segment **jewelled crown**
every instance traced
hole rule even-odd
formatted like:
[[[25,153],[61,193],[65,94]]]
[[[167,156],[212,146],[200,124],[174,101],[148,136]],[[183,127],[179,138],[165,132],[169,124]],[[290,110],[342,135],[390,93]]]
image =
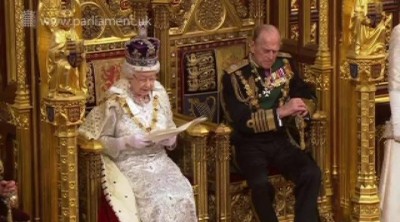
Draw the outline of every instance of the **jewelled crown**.
[[[138,71],[157,71],[159,68],[158,54],[160,45],[160,41],[156,38],[151,37],[147,37],[147,27],[150,21],[146,18],[147,19],[139,20],[138,25],[138,36],[132,39],[125,44],[126,61],[131,65]]]

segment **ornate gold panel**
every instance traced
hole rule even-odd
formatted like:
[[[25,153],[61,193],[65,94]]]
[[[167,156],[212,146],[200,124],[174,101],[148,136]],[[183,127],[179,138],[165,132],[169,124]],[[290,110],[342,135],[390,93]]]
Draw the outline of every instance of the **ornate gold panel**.
[[[163,42],[161,79],[168,91],[175,110],[180,111],[182,78],[181,74],[181,50],[214,49],[221,62],[216,65],[217,73],[221,73],[220,69],[239,58],[239,54],[246,53],[247,46],[226,48],[221,42],[233,44],[246,42],[254,25],[268,21],[272,21],[281,28],[285,39],[284,44],[296,55],[304,55],[307,65],[304,69],[305,78],[316,85],[318,91],[320,116],[314,141],[319,148],[316,153],[320,165],[324,172],[324,190],[320,199],[320,209],[323,214],[323,221],[332,221],[332,198],[338,202],[337,211],[341,216],[339,221],[364,221],[375,220],[379,214],[373,180],[360,181],[356,178],[373,177],[375,168],[374,146],[373,123],[375,117],[373,107],[376,82],[380,82],[378,88],[385,88],[386,74],[384,57],[377,57],[366,62],[365,58],[347,57],[352,42],[354,46],[357,32],[349,30],[356,0],[344,1],[339,5],[338,1],[314,0],[307,1],[287,0],[246,1],[236,0],[213,1],[209,0],[181,0],[167,1],[161,0],[151,1],[106,0],[84,0],[78,1],[40,0],[37,13],[40,21],[55,17],[61,7],[74,6],[78,15],[81,11],[88,25],[75,27],[84,39],[89,68],[86,76],[99,75],[99,87],[88,86],[90,96],[88,102],[94,104],[114,79],[113,73],[118,73],[123,43],[135,34],[134,26],[126,24],[146,15],[149,9],[153,9],[154,33]],[[14,161],[20,170],[22,205],[33,216],[35,221],[77,221],[77,195],[76,178],[67,171],[76,172],[79,166],[87,172],[93,169],[89,163],[95,156],[83,155],[87,165],[77,166],[73,160],[76,150],[74,127],[79,123],[84,112],[84,98],[75,98],[48,100],[43,98],[48,95],[47,82],[46,59],[54,27],[50,24],[41,23],[36,29],[25,28],[14,19],[23,16],[24,9],[31,9],[34,1],[13,1],[5,0],[4,5],[5,26],[7,78],[0,79],[2,85],[15,82],[17,87],[16,97],[14,103],[5,118],[15,128],[16,136],[12,146],[17,155]],[[211,212],[202,211],[201,218],[206,221],[210,217],[222,218],[228,215],[232,220],[255,221],[250,208],[248,192],[241,183],[236,190],[231,187],[232,200],[224,193],[208,197],[210,201],[201,200],[203,210],[208,203]],[[226,179],[226,153],[221,153],[221,159],[217,158],[216,144],[207,149],[207,157],[213,162],[205,168],[213,180],[219,169],[218,179]],[[384,1],[383,8],[390,10],[393,21],[385,24],[385,29],[390,31],[393,22],[398,23],[398,1]],[[277,203],[278,213],[285,222],[294,219],[284,217],[285,213],[290,213],[292,209],[283,208],[281,203]],[[122,25],[111,25],[106,23],[106,19],[125,21]],[[373,202],[361,203],[372,192]],[[193,187],[197,195],[205,191],[197,185]],[[87,193],[94,192],[92,184],[86,183]],[[42,194],[39,190],[46,190],[49,186],[58,188]],[[99,25],[89,24],[90,19],[104,22]],[[192,105],[204,105],[203,101],[192,100]],[[282,197],[290,192],[288,187],[283,187]],[[338,192],[334,191],[331,179],[338,185]],[[371,51],[359,51],[359,55],[370,55]],[[40,71],[40,85],[36,86],[38,75],[36,69]],[[84,202],[83,209],[96,202]],[[32,98],[39,98],[41,103],[36,105]],[[362,189],[365,184],[372,186],[371,190]],[[94,218],[94,212],[90,212],[86,218]],[[36,126],[40,120],[35,117],[40,115],[42,126]],[[37,141],[41,141],[40,150],[36,148]],[[343,103],[342,97],[348,99],[350,103]],[[58,209],[58,197],[63,201]],[[49,145],[42,142],[49,137]],[[41,172],[41,183],[36,171]],[[390,33],[385,32],[386,43]],[[36,43],[38,52],[32,51]],[[380,153],[376,153],[376,159],[380,159]],[[37,43],[32,39],[36,33]],[[348,61],[340,70],[344,60]],[[372,32],[380,31],[376,27]],[[223,188],[220,180],[219,189]],[[308,65],[315,60],[314,65]],[[212,212],[219,212],[218,216]]]

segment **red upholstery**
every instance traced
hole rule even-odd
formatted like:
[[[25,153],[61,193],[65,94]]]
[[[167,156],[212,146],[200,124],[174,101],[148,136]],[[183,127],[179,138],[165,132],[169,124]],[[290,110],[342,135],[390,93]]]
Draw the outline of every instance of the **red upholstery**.
[[[98,218],[98,222],[119,222],[119,221],[115,214],[113,210],[106,199],[105,198],[103,193],[102,193],[100,198],[99,205]]]

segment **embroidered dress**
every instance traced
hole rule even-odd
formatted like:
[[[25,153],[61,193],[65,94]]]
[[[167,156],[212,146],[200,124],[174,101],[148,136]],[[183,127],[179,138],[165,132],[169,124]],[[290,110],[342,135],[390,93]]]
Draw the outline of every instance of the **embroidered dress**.
[[[183,175],[178,167],[167,155],[165,149],[162,145],[155,145],[141,149],[130,148],[120,151],[112,145],[108,138],[117,138],[133,134],[146,134],[148,130],[163,129],[176,126],[173,122],[168,97],[166,92],[159,82],[155,83],[154,90],[150,96],[150,102],[140,105],[135,103],[129,89],[129,82],[125,79],[121,79],[110,89],[107,96],[110,99],[93,109],[80,129],[80,133],[88,138],[99,139],[105,147],[103,158],[104,171],[103,186],[106,199],[110,201],[111,206],[121,222],[127,221],[156,222],[188,222],[197,221],[193,190],[191,184]],[[119,181],[115,171],[121,171],[122,182]],[[132,191],[134,195],[129,204],[127,200]],[[130,188],[124,189],[121,183]]]
[[[390,103],[392,116],[390,122],[387,123],[385,135],[387,139],[385,143],[384,160],[382,168],[379,191],[380,195],[381,219],[382,222],[400,222],[400,60],[400,25],[397,25],[392,32],[389,49],[389,73],[388,78]]]

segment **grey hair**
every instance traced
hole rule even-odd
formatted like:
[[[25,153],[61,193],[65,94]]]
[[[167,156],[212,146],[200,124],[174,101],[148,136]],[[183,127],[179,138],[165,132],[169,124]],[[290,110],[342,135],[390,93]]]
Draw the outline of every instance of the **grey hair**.
[[[129,79],[133,77],[132,76],[139,72],[142,72],[153,71],[157,73],[160,71],[160,65],[158,61],[154,66],[149,67],[141,66],[135,66],[130,64],[126,61],[122,64],[121,69],[121,78],[125,78]]]
[[[269,24],[263,24],[254,28],[253,33],[252,40],[255,41],[256,41],[262,32],[273,33],[277,33],[280,37],[280,32],[279,32],[278,28],[273,25]]]

